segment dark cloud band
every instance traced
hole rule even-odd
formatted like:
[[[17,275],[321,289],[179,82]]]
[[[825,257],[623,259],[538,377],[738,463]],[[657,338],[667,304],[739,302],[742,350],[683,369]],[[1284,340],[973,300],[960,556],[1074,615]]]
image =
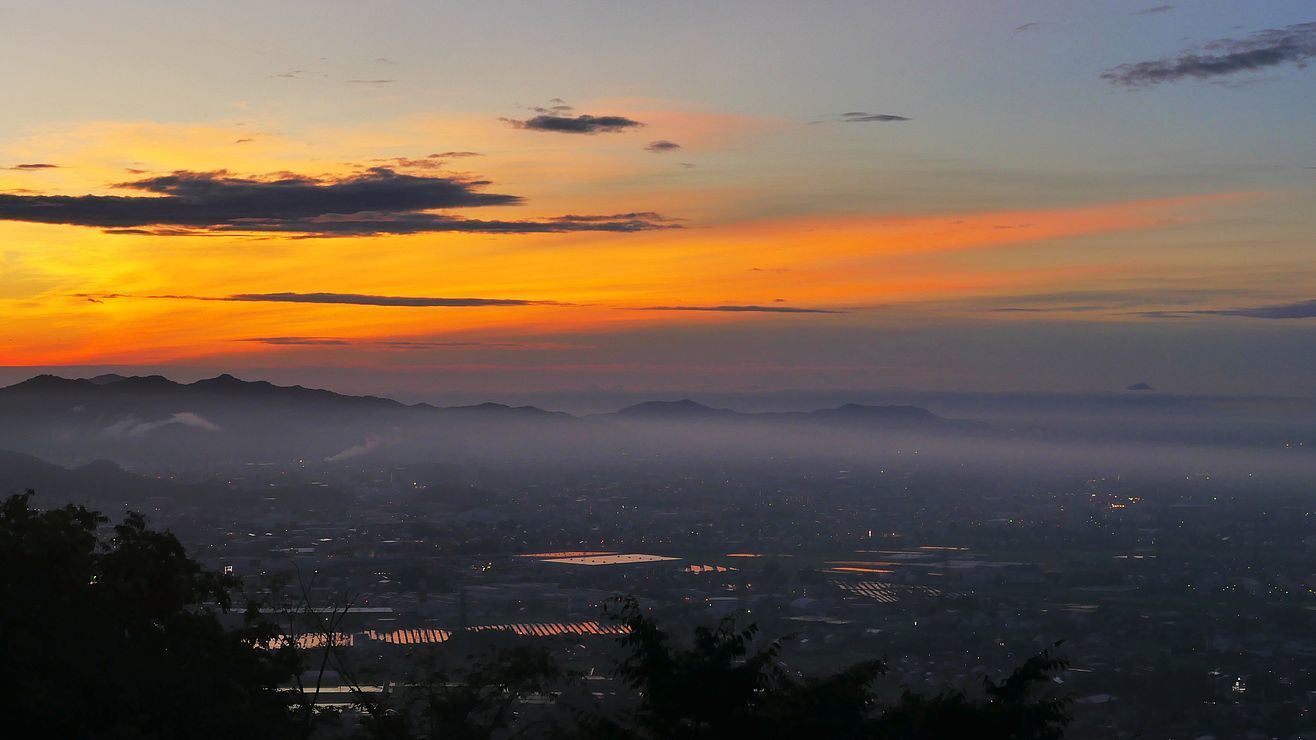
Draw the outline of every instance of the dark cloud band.
[[[544,300],[490,298],[393,296],[365,294],[318,292],[304,293],[294,292],[279,292],[275,293],[245,293],[222,296],[208,296],[177,294],[165,294],[138,296],[116,293],[79,293],[72,296],[100,301],[111,299],[134,298],[228,302],[259,302],[354,305],[396,307],[485,307],[508,306],[569,306],[573,304]]]
[[[1263,319],[1299,319],[1316,318],[1316,300],[1309,300],[1300,302],[1243,308],[1229,309],[1199,310],[1191,313],[1227,316],[1232,316]]]
[[[578,231],[633,231],[676,227],[653,214],[622,214],[615,216],[568,216],[535,220],[480,220],[431,212],[438,210],[521,204],[519,196],[482,192],[488,181],[451,177],[402,174],[386,167],[376,167],[354,176],[338,179],[318,179],[294,174],[265,180],[232,176],[225,172],[195,172],[185,171],[118,184],[118,188],[145,192],[150,196],[73,196],[0,194],[0,220],[99,227],[111,233],[174,236],[213,233],[286,233],[316,236],[407,234],[431,232],[539,233]]]
[[[1220,316],[1275,320],[1295,320],[1316,318],[1316,299],[1283,304],[1225,309],[1165,310],[1142,311],[1133,314],[1145,318],[1170,319],[1184,319],[1196,316]]]
[[[845,312],[834,310],[780,306],[738,305],[720,305],[716,306],[663,306],[641,307],[632,310],[653,311],[700,311],[723,312],[750,312],[800,314],[836,314]]]

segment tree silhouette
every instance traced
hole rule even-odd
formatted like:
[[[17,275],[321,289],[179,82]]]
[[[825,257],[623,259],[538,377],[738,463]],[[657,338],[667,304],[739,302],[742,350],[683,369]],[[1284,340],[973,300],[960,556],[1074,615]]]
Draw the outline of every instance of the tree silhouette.
[[[86,738],[90,740],[209,738],[276,739],[345,731],[315,722],[314,692],[279,690],[301,669],[300,655],[253,603],[232,629],[221,622],[237,583],[193,561],[172,533],[149,530],[142,515],[131,513],[109,531],[106,517],[75,505],[43,512],[30,508],[31,492],[0,501],[0,708],[8,735],[26,738]],[[832,675],[804,676],[791,669],[781,654],[787,638],[765,642],[754,625],[738,627],[734,616],[696,629],[688,646],[677,642],[628,597],[613,614],[625,628],[615,675],[620,688],[613,706],[576,705],[562,694],[571,679],[542,645],[516,644],[473,654],[458,663],[424,662],[388,696],[368,696],[354,679],[344,652],[327,643],[321,669],[332,663],[357,687],[360,731],[373,738],[453,740],[556,736],[627,740],[687,740],[755,738],[1058,740],[1069,722],[1068,701],[1048,694],[1051,676],[1067,666],[1048,649],[1028,660],[1002,680],[985,679],[979,691],[948,689],[929,695],[906,689],[892,702],[883,702],[875,688],[885,671],[884,660],[866,660]],[[337,611],[316,625],[328,635],[338,631]]]
[[[297,657],[291,649],[267,650],[275,631],[252,606],[234,629],[225,628],[218,615],[231,607],[229,591],[236,584],[193,561],[172,533],[151,531],[142,515],[131,513],[106,533],[107,517],[78,506],[42,511],[30,508],[31,491],[0,502],[0,657],[6,681],[0,692],[5,728],[16,737],[109,738],[271,738],[287,736],[289,698],[276,689],[295,669]]]
[[[950,689],[928,696],[906,689],[894,705],[883,705],[872,687],[885,671],[884,660],[861,661],[835,674],[818,677],[797,676],[780,661],[783,639],[760,644],[756,626],[737,628],[734,617],[725,617],[715,627],[697,626],[691,647],[674,647],[671,637],[646,615],[634,599],[624,599],[616,616],[629,630],[623,640],[630,653],[617,666],[616,675],[634,692],[635,706],[628,715],[587,717],[585,723],[588,733],[601,738],[661,738],[699,740],[705,738],[867,738],[899,740],[958,738],[989,740],[1054,740],[1062,737],[1069,720],[1067,699],[1048,696],[1042,689],[1054,673],[1067,667],[1065,661],[1045,650],[1024,663],[1001,682],[985,679],[981,697]]]

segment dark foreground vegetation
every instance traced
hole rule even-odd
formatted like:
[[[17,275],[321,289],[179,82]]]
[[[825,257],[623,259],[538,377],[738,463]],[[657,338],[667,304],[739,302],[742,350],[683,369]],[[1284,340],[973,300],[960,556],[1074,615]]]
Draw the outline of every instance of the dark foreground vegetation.
[[[11,737],[110,738],[488,738],[537,737],[634,738],[1062,738],[1069,719],[1067,699],[1051,692],[1065,662],[1048,651],[1031,658],[1002,680],[926,693],[880,686],[886,664],[880,659],[864,660],[831,675],[803,675],[792,668],[782,641],[763,640],[754,626],[742,627],[732,618],[696,630],[692,640],[678,640],[662,630],[633,599],[618,600],[609,615],[626,628],[606,692],[588,686],[599,678],[574,673],[534,641],[511,644],[467,642],[468,651],[417,655],[410,674],[378,691],[355,690],[349,710],[323,706],[317,677],[330,669],[352,682],[356,674],[333,642],[333,620],[306,610],[312,630],[322,628],[328,645],[302,651],[280,638],[277,613],[250,594],[236,594],[237,582],[201,567],[171,533],[150,530],[142,516],[130,513],[112,528],[105,516],[81,507],[35,510],[28,492],[0,503],[0,643],[0,710]]]

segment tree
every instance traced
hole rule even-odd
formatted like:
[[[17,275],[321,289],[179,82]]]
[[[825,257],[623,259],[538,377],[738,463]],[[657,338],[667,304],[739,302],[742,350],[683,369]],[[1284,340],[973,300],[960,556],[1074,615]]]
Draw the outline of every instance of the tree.
[[[151,531],[140,514],[130,513],[107,533],[107,517],[77,505],[41,512],[30,507],[31,491],[0,502],[0,661],[5,679],[0,698],[6,728],[18,737],[105,738],[274,738],[287,736],[290,726],[289,697],[277,689],[298,667],[293,648],[268,649],[276,632],[252,604],[234,629],[224,627],[219,614],[229,611],[235,581],[209,571],[189,557],[172,533]]]
[[[698,740],[704,738],[861,738],[913,740],[949,738],[975,738],[983,740],[1054,740],[1061,737],[1069,720],[1067,699],[1048,696],[1038,688],[1047,684],[1053,673],[1066,668],[1066,662],[1046,650],[1024,663],[1000,683],[986,678],[981,696],[972,696],[961,690],[947,690],[929,697],[906,689],[894,705],[883,705],[872,687],[885,670],[884,660],[866,660],[826,677],[795,676],[781,660],[783,640],[761,643],[756,626],[737,628],[734,617],[723,618],[715,627],[697,626],[691,647],[674,647],[670,636],[645,614],[634,599],[625,599],[616,617],[629,629],[623,640],[629,654],[617,665],[616,676],[632,690],[635,706],[628,716],[587,718],[586,729],[600,738],[653,738]]]

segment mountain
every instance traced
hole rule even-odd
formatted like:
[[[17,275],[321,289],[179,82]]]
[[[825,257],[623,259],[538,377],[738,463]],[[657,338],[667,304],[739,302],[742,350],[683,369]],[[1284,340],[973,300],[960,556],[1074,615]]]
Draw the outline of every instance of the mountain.
[[[688,399],[674,401],[649,401],[630,406],[600,417],[635,422],[695,422],[722,421],[751,424],[758,423],[884,428],[966,429],[966,425],[981,427],[975,423],[941,417],[924,408],[908,405],[865,405],[849,403],[833,408],[804,411],[746,413],[724,408],[711,407]]]
[[[80,503],[104,506],[108,504],[138,504],[153,498],[167,498],[173,500],[188,498],[195,488],[172,482],[135,475],[126,471],[116,464],[106,460],[98,460],[79,467],[65,468],[26,454],[0,450],[0,497],[30,489],[36,491],[40,497],[39,505],[46,508],[67,503]]]
[[[44,374],[0,390],[0,449],[13,449],[72,464],[100,457],[134,465],[189,467],[286,458],[322,460],[362,446],[375,450],[398,446],[399,440],[447,440],[446,448],[461,447],[464,434],[515,440],[518,432],[540,424],[576,423],[576,418],[531,407],[510,407],[494,404],[444,409],[425,404],[406,405],[394,400],[372,396],[353,396],[299,386],[280,386],[264,381],[247,381],[225,374],[191,383],[178,383],[162,376],[132,376],[106,375],[88,379],[70,379]]]
[[[971,423],[942,418],[920,407],[844,405],[815,411],[750,413],[708,406],[689,399],[645,402],[608,414],[580,417],[533,407],[492,403],[447,407],[403,403],[383,397],[345,395],[326,390],[242,380],[227,374],[183,384],[158,375],[129,376],[110,374],[82,380],[43,374],[0,390],[0,447],[75,466],[103,458],[140,470],[165,471],[229,470],[251,463],[300,461],[307,464],[356,465],[363,460],[392,464],[441,461],[500,465],[659,454],[666,450],[699,448],[701,453],[718,454],[718,449],[748,449],[740,432],[751,429],[786,447],[796,443],[799,429],[863,435],[903,432],[959,434],[975,428]]]
[[[665,421],[696,420],[714,418],[727,418],[742,415],[732,410],[710,407],[688,399],[673,401],[649,401],[630,406],[603,416],[631,420]]]

